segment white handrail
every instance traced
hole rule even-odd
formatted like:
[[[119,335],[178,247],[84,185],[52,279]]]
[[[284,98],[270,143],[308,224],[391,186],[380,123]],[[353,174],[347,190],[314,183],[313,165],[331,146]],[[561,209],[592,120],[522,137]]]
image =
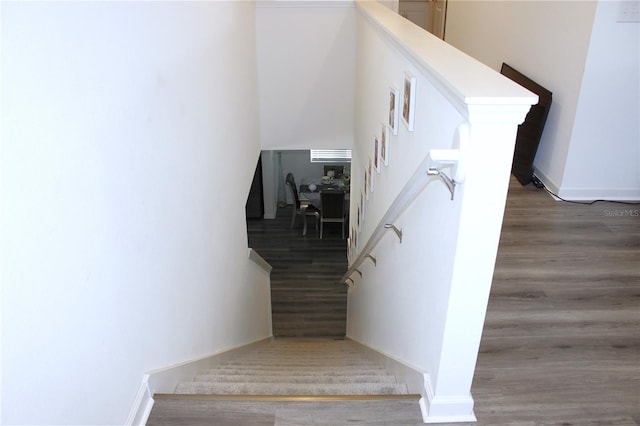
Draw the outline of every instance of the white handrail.
[[[353,284],[351,277],[355,272],[359,272],[360,265],[368,258],[375,247],[385,234],[388,229],[393,229],[400,238],[401,242],[401,231],[398,231],[393,225],[407,207],[413,203],[413,202],[432,179],[432,175],[428,171],[434,167],[434,160],[429,154],[421,163],[391,205],[381,220],[376,227],[365,245],[343,276],[340,282],[345,284],[349,279]]]

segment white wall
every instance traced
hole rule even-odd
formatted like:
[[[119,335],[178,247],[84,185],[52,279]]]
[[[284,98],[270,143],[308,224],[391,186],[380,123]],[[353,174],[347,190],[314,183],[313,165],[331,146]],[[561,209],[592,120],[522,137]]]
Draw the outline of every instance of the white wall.
[[[639,173],[638,148],[638,24],[617,24],[615,18],[619,1],[521,1],[515,2],[450,0],[447,12],[446,41],[497,70],[505,61],[553,92],[553,101],[534,165],[537,173],[550,189],[570,198],[637,198],[640,191],[637,178]]]
[[[263,149],[351,148],[353,139],[353,102],[355,39],[354,11],[351,1],[285,1],[281,2],[259,1],[256,6],[256,23],[260,93],[260,131]]]
[[[253,276],[248,272],[244,207],[260,145],[257,117],[257,72],[253,5],[249,2],[87,2],[2,3],[2,151],[0,156],[2,233],[2,424],[124,424],[145,372],[270,336],[264,309],[259,319],[248,316],[244,301],[254,297]],[[225,190],[226,176],[234,176],[233,191]]]
[[[596,12],[574,124],[562,185],[561,196],[574,199],[596,199],[600,198],[640,200],[640,23],[617,23],[620,1],[599,1]]]

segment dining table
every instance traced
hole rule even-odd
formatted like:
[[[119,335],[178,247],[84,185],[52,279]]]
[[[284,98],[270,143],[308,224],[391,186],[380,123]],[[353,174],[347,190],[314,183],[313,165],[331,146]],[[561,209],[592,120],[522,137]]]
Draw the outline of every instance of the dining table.
[[[303,221],[303,237],[307,232],[307,219],[306,210],[310,205],[321,211],[322,209],[320,191],[327,191],[332,190],[341,191],[339,190],[345,191],[345,212],[348,213],[350,196],[349,190],[349,186],[344,184],[341,180],[337,181],[324,183],[304,183],[299,186],[299,197],[300,205]]]

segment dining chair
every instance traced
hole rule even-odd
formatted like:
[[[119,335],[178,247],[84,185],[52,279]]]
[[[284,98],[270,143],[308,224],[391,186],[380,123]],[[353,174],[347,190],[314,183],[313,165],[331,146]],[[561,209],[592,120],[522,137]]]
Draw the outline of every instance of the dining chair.
[[[296,183],[294,177],[292,173],[288,173],[286,176],[285,181],[290,190],[293,201],[293,208],[291,224],[291,228],[293,228],[295,223],[296,217],[299,215],[305,214],[307,216],[314,216],[316,219],[316,232],[318,229],[318,222],[320,217],[320,213],[318,209],[312,205],[309,205],[304,208],[302,208],[299,197]]]
[[[324,190],[320,192],[321,203],[320,218],[320,238],[323,239],[323,233],[324,223],[341,223],[342,227],[342,238],[345,239],[345,224],[346,220],[345,201],[345,191],[335,190]]]

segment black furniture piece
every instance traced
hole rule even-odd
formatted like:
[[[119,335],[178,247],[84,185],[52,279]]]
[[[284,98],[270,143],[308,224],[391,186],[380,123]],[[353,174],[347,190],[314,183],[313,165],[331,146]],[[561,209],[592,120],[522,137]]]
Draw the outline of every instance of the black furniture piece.
[[[334,171],[334,178],[338,178],[342,176],[344,173],[344,166],[342,165],[324,165],[323,168],[324,176],[328,176],[328,172],[332,170]]]
[[[286,184],[290,189],[293,201],[293,210],[292,215],[291,228],[293,228],[295,223],[296,217],[299,215],[314,216],[316,219],[316,231],[318,228],[318,222],[320,217],[320,213],[318,209],[311,205],[306,205],[302,209],[299,197],[297,188],[294,177],[292,173],[288,173],[286,176],[285,181]],[[305,225],[303,232],[303,235],[306,234],[306,216],[304,221]]]
[[[524,121],[518,128],[514,155],[512,165],[512,173],[522,185],[526,185],[532,182],[534,172],[533,165],[535,157],[552,102],[552,92],[541,86],[506,63],[503,62],[500,73],[534,93],[538,95],[539,99],[538,104],[532,106]]]
[[[262,171],[262,166],[261,157],[259,157],[256,169],[254,173],[254,176],[245,207],[246,219],[261,219],[264,215],[264,205]]]
[[[320,239],[323,239],[323,233],[324,223],[341,223],[342,229],[342,238],[345,239],[345,229],[346,215],[344,202],[345,200],[345,192],[338,190],[326,190],[320,192],[321,201],[320,222]]]

